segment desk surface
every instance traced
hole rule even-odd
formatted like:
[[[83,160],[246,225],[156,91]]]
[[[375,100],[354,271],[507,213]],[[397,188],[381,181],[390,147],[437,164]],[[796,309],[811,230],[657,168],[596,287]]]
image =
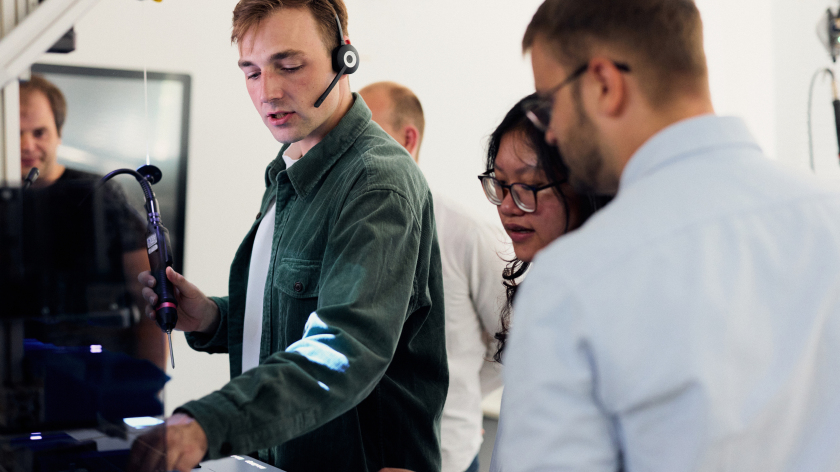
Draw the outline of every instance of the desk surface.
[[[193,469],[193,472],[284,472],[282,470],[247,456],[235,456],[225,458],[211,461],[202,462],[199,468]]]

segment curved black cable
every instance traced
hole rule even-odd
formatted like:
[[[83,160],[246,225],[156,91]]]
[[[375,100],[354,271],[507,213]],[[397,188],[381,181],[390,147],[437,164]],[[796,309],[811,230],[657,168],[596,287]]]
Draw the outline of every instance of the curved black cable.
[[[154,200],[154,194],[147,178],[138,172],[132,169],[123,168],[115,170],[105,175],[100,181],[100,186],[117,175],[124,174],[133,175],[141,186],[143,190],[146,200]]]

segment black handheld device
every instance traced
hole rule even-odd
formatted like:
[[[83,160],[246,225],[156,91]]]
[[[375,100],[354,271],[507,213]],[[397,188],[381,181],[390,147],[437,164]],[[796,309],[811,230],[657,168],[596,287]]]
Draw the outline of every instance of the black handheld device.
[[[168,229],[162,224],[158,203],[155,195],[151,188],[152,184],[159,182],[162,177],[162,173],[157,167],[150,165],[139,167],[136,171],[129,169],[119,169],[107,174],[102,180],[102,184],[118,174],[130,174],[134,176],[143,189],[145,200],[144,206],[147,214],[147,224],[146,243],[151,273],[156,281],[154,289],[158,301],[154,308],[157,323],[168,336],[172,367],[174,368],[174,354],[172,350],[171,333],[178,321],[177,308],[174,285],[166,277],[166,268],[172,266],[174,259],[172,252]]]

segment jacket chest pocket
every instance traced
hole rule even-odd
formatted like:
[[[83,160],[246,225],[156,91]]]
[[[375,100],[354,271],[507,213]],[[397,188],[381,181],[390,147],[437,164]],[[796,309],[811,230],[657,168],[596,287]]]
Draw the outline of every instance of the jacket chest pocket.
[[[306,322],[310,315],[317,310],[320,285],[321,261],[317,261],[294,259],[283,259],[276,268],[274,280],[274,287],[279,295],[278,325],[280,334],[276,340],[277,344],[271,347],[273,351],[284,350],[291,344],[301,339],[303,335]]]
[[[286,296],[298,299],[317,297],[319,289],[319,283],[321,268],[321,262],[295,259],[282,259],[275,272],[275,287],[279,290]]]

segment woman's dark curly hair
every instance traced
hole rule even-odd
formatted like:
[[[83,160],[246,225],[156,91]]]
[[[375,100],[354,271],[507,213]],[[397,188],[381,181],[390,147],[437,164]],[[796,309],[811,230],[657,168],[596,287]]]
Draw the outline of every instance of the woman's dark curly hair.
[[[538,167],[545,175],[549,182],[566,182],[568,178],[568,169],[557,148],[547,143],[543,132],[537,129],[526,116],[523,105],[537,96],[532,94],[519,101],[507,114],[490,137],[487,154],[486,172],[493,171],[503,137],[514,132],[536,154]],[[494,335],[499,344],[493,357],[495,361],[500,363],[510,327],[511,308],[518,288],[518,280],[527,270],[530,264],[514,257],[507,265],[502,275],[503,283],[506,288],[506,302],[500,312],[501,330]],[[570,204],[576,204],[581,224],[597,210],[609,202],[611,197],[596,195],[579,195],[575,198],[569,198],[559,185],[553,188],[563,204],[566,217],[564,234],[573,229],[569,227],[569,214]]]

